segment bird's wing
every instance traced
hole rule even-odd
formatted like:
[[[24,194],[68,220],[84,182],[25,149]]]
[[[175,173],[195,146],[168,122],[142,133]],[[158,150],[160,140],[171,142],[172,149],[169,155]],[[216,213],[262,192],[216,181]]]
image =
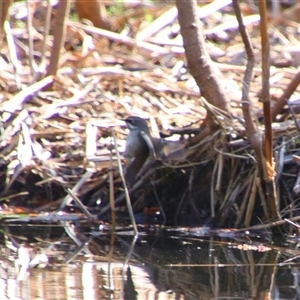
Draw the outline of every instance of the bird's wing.
[[[163,145],[162,150],[161,156],[162,160],[181,161],[185,160],[188,154],[188,151],[186,147],[185,143],[184,143],[180,141],[166,141],[165,139],[164,143],[164,147]]]
[[[135,183],[137,179],[137,176],[144,164],[148,157],[148,155],[144,156],[145,155],[141,155],[137,156],[130,161],[126,167],[125,172],[125,179],[129,187],[132,187]]]
[[[156,160],[158,159],[158,153],[157,155],[156,150],[153,144],[152,139],[150,136],[150,135],[143,131],[141,131],[141,134],[143,138],[147,144],[147,145],[149,149],[150,154],[153,159]]]

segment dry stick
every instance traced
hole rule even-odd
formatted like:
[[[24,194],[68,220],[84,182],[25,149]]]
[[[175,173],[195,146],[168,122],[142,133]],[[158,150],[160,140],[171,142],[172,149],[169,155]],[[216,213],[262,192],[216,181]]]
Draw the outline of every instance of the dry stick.
[[[88,179],[92,176],[93,172],[89,171],[86,171],[86,172],[82,177],[76,184],[72,189],[72,193],[75,193],[85,184]],[[58,210],[58,211],[63,210],[66,205],[68,205],[72,200],[72,196],[71,198],[68,194],[63,200]]]
[[[10,99],[2,104],[1,111],[8,112],[10,112],[5,116],[3,121],[7,121],[10,117],[12,115],[9,113],[14,113],[16,110],[20,109],[21,105],[28,100],[28,96],[30,96],[40,90],[47,85],[53,82],[53,78],[52,76],[48,76],[40,81],[35,83],[21,91]]]
[[[298,194],[300,190],[300,171],[299,171],[296,181],[294,184],[293,191],[295,194]]]
[[[38,186],[47,183],[48,181],[52,182],[50,181],[54,180],[54,177],[58,177],[57,171],[55,169],[48,161],[48,159],[43,155],[41,146],[36,140],[32,145],[32,149],[38,161],[42,166],[44,170],[43,171],[44,177],[45,179],[36,183],[35,185]]]
[[[165,224],[167,219],[166,216],[165,212],[164,211],[163,206],[158,196],[157,191],[156,191],[154,182],[151,179],[151,184],[153,188],[152,189],[154,196],[159,207],[160,212],[161,216],[162,214],[163,220],[162,226],[163,225]]]
[[[88,33],[92,34],[96,34],[105,37],[110,40],[116,41],[130,46],[135,46],[144,50],[151,52],[153,52],[160,55],[169,54],[169,50],[159,46],[153,45],[153,44],[141,41],[137,41],[129,37],[117,33],[87,25],[81,24],[77,22],[73,21],[69,21],[67,22],[68,26],[70,26],[75,27],[83,30]]]
[[[233,0],[232,4],[234,8],[237,19],[238,20],[240,33],[242,37],[247,55],[247,65],[243,81],[242,94],[242,108],[245,120],[245,127],[251,143],[256,152],[260,152],[261,140],[259,136],[252,120],[252,114],[249,95],[250,84],[251,82],[253,69],[255,61],[254,55],[253,48],[245,28],[241,14],[240,8],[237,0]]]
[[[285,219],[284,220],[297,228],[300,229],[300,225],[295,223],[294,221],[293,223],[290,219],[293,219],[291,218],[289,219]]]
[[[86,124],[86,128],[85,132],[86,136],[85,151],[86,158],[88,159],[95,156],[97,149],[97,127],[93,125],[89,120]]]
[[[233,159],[230,159],[228,163],[230,164],[229,168],[227,165],[227,169],[228,167],[230,171],[230,178],[228,184],[227,183],[228,188],[227,188],[224,196],[223,197],[224,200],[221,206],[224,206],[227,201],[232,193],[233,190],[237,184],[237,183],[241,181],[240,179],[240,175],[241,174],[237,175],[237,168],[240,168],[238,172],[241,173],[242,167],[238,166],[238,161]]]
[[[46,52],[47,48],[47,39],[49,32],[50,28],[52,7],[51,2],[50,0],[47,0],[47,4],[46,15],[44,30],[43,35],[43,41],[41,53],[41,61],[39,67],[39,73],[41,74],[45,73],[45,70],[47,62]]]
[[[95,219],[94,217],[86,208],[82,203],[81,201],[75,194],[72,190],[68,188],[67,191],[68,195],[73,199],[76,204],[84,214],[88,217],[89,221],[93,221]]]
[[[200,147],[201,146],[207,144],[208,144],[214,140],[217,136],[218,135],[220,134],[220,129],[212,134],[208,131],[203,134],[205,136],[200,136],[202,137],[197,143],[191,144],[193,145],[189,147],[189,150],[195,150],[199,151]]]
[[[137,40],[146,40],[153,36],[159,32],[164,28],[172,23],[176,20],[178,14],[176,6],[172,8],[164,13],[147,26],[145,29],[139,31],[137,35]],[[231,4],[231,0],[218,0],[198,8],[198,15],[201,20],[224,7]],[[159,44],[166,44],[160,38],[159,40]]]
[[[216,182],[215,191],[219,192],[221,188],[222,177],[224,166],[224,157],[221,152],[218,156],[218,166],[219,164],[217,175],[216,175],[217,177]]]
[[[33,154],[32,149],[32,140],[31,138],[29,129],[27,125],[23,122],[19,125],[21,125],[22,131],[22,136],[19,137],[18,152],[18,157],[19,163],[15,169],[12,177],[9,182],[6,186],[3,192],[4,193],[6,193],[17,178],[27,165],[28,166],[31,162]]]
[[[51,55],[47,71],[47,75],[56,75],[57,70],[59,62],[60,54],[65,37],[66,27],[65,25],[69,10],[70,5],[70,1],[68,0],[63,0],[59,1],[57,13],[56,18],[56,23],[53,36],[53,44],[52,48]],[[49,89],[52,86],[48,86]]]
[[[245,226],[249,226],[252,216],[254,204],[256,196],[257,190],[257,174],[258,172],[256,168],[255,171],[253,175],[253,179],[251,187],[250,196],[247,200],[247,204],[248,204],[244,222]]]
[[[177,209],[174,217],[174,224],[177,225],[179,213],[180,214],[182,211],[183,202],[184,202],[187,191],[187,188],[182,195],[181,199],[180,200],[177,205]]]
[[[238,27],[238,25],[235,20],[231,21],[228,21],[223,23],[219,25],[217,25],[210,29],[207,29],[203,32],[207,35],[216,34],[223,31],[230,30],[234,29]],[[260,20],[260,16],[255,14],[253,15],[252,15],[244,17],[244,19],[243,23],[246,25],[252,24],[257,22]]]
[[[289,206],[290,209],[289,210],[290,220],[293,216],[293,208],[291,203]],[[292,235],[293,231],[293,227],[291,226],[289,226],[289,234]],[[292,222],[286,219],[283,219],[287,221],[287,222],[291,222],[292,224]],[[300,227],[299,224],[298,226]]]
[[[257,182],[258,188],[258,192],[260,196],[261,201],[263,208],[265,214],[266,220],[271,220],[270,217],[271,217],[269,213],[267,199],[268,201],[267,196],[269,196],[265,194],[261,184],[261,182],[259,179]]]
[[[21,83],[19,74],[20,68],[20,64],[17,57],[17,53],[14,41],[12,34],[10,25],[8,21],[5,21],[4,24],[5,34],[6,32],[6,38],[9,50],[10,59],[14,69],[15,82],[19,90],[21,87]]]
[[[195,175],[195,169],[193,168],[192,167],[191,172],[189,178],[188,186],[187,190],[188,192],[188,196],[189,202],[194,211],[197,215],[198,216],[200,216],[200,213],[194,200],[197,200],[192,195],[193,184]]]
[[[270,77],[270,50],[268,37],[267,14],[266,1],[261,0],[259,3],[259,10],[261,18],[260,24],[262,55],[262,88],[261,99],[263,103],[264,116],[265,122],[265,129],[264,152],[266,160],[266,171],[263,178],[265,184],[266,204],[268,212],[265,210],[266,217],[270,216],[271,220],[277,220],[281,218],[278,209],[278,200],[277,198],[274,180],[274,173],[275,175],[273,160],[273,141],[272,120],[270,98],[270,85],[269,81]]]
[[[269,55],[270,51],[270,47],[268,38],[267,25],[267,20],[265,0],[262,1],[259,1],[259,8],[261,17],[260,26],[261,39],[262,55],[262,86],[261,99],[263,103],[263,107],[265,120],[265,147],[264,151],[267,162],[272,166],[272,157],[273,157],[272,153],[273,149],[272,144],[272,124],[270,108],[270,85],[269,81],[270,75],[270,59]],[[267,180],[272,180],[272,178],[267,178]],[[268,174],[264,174],[265,177]]]
[[[110,159],[109,178],[109,195],[111,211],[112,225],[112,229],[113,233],[115,231],[116,223],[115,205],[114,190],[113,170],[113,158],[112,147],[110,147]]]
[[[27,5],[27,20],[26,20],[28,39],[29,57],[29,63],[31,71],[31,75],[34,77],[36,73],[37,67],[34,58],[34,56],[33,37],[34,39],[33,34],[35,31],[35,30],[32,25],[32,18],[33,12],[32,14],[33,8],[32,10],[32,5],[31,1],[26,1]]]
[[[290,223],[289,221],[296,221],[300,221],[300,216],[298,216],[291,218],[292,219],[286,219],[278,221],[268,223],[268,224],[257,225],[248,227],[241,229],[236,230],[235,232],[243,232],[251,230],[257,230],[270,228],[279,226],[283,225],[288,222]],[[286,220],[290,220],[288,221]]]
[[[277,173],[276,176],[275,181],[279,189],[279,187],[278,183],[283,171],[284,165],[284,160],[286,152],[286,146],[284,142],[285,142],[285,136],[282,141],[283,141],[282,146],[280,146],[279,150],[276,150],[275,153],[276,155],[275,160]],[[298,124],[297,121],[296,124]]]
[[[148,171],[138,180],[130,190],[130,194],[136,191],[141,187],[145,180],[145,179],[149,177],[151,173],[153,173],[155,169],[151,166],[153,165],[148,163],[147,166]],[[126,193],[125,193],[118,196],[115,201],[115,204],[119,203],[124,200],[125,196],[126,198]],[[102,208],[100,214],[104,214],[106,212],[111,209],[110,205],[108,204]]]
[[[219,212],[217,215],[216,221],[218,222],[216,226],[221,227],[225,224],[224,223],[228,217],[229,214],[232,206],[236,199],[240,191],[241,183],[238,183],[232,191],[232,192],[225,205],[223,205],[222,210],[221,208]],[[225,203],[224,201],[223,203]]]
[[[29,192],[22,192],[10,195],[7,195],[6,197],[5,192],[4,190],[1,194],[5,194],[4,195],[3,197],[0,197],[0,201],[4,201],[4,200],[6,201],[12,199],[21,197],[26,196],[30,195],[29,194]]]
[[[253,72],[254,62],[255,62],[253,48],[245,28],[242,17],[239,5],[238,0],[234,0],[232,2],[239,25],[240,33],[244,43],[247,55],[247,66],[243,82],[242,93],[242,108],[245,120],[245,125],[247,134],[249,137],[250,142],[256,154],[258,168],[259,170],[258,176],[263,179],[265,179],[265,174],[267,174],[267,165],[264,158],[262,150],[262,141],[261,136],[258,131],[255,127],[252,118],[252,112],[250,102],[249,94],[249,90]],[[249,206],[248,212],[253,211]],[[252,217],[248,215],[248,222]],[[266,65],[263,69],[263,72],[266,71]],[[271,213],[272,218],[274,213]],[[263,0],[259,2],[260,4]],[[264,213],[267,215],[267,212]],[[272,164],[269,165],[272,166]]]
[[[27,109],[23,109],[17,116],[13,121],[12,124],[7,127],[3,132],[0,138],[0,147],[2,148],[1,155],[5,155],[5,153],[9,153],[14,148],[13,143],[14,145],[13,138],[17,138],[17,133],[20,129],[22,122],[26,121],[27,118],[29,118],[29,114]],[[7,115],[3,113],[2,121],[3,119],[4,121],[4,116]]]
[[[128,190],[125,179],[122,166],[121,161],[120,155],[117,146],[117,140],[113,129],[111,129],[111,132],[114,140],[115,148],[117,159],[120,176],[123,183],[125,196],[127,206],[130,217],[135,235],[138,235],[138,231],[134,216],[132,207]]]
[[[253,174],[249,176],[245,182],[244,180],[244,184],[248,185],[247,186],[246,192],[244,194],[243,200],[241,205],[239,211],[234,227],[234,228],[238,228],[240,224],[246,208],[247,203],[248,204],[250,196],[249,196],[251,189],[251,187],[253,183]]]
[[[219,211],[221,211],[228,206],[227,202],[232,198],[232,195],[237,185],[241,186],[241,183],[240,176],[235,176],[234,178],[235,173],[232,169],[231,167],[231,173],[232,175],[230,179],[226,193],[223,197],[223,200],[219,209]],[[241,194],[240,193],[240,187],[238,191],[237,190],[237,195]],[[221,212],[222,214],[224,213],[222,212]],[[233,206],[233,201],[232,204]]]
[[[293,216],[293,211],[292,204],[291,203],[289,207],[291,208],[289,210],[290,220]],[[292,235],[293,229],[293,228],[290,224],[289,229],[289,235]],[[294,222],[287,220],[289,219],[284,219],[288,222],[292,223]],[[297,225],[298,229],[300,226],[298,225]]]
[[[67,221],[61,221],[61,224],[64,228],[67,235],[74,241],[75,245],[79,246],[79,249],[86,254],[91,254],[91,251],[86,247],[93,237],[93,235],[90,235],[88,239],[86,240],[85,236],[80,236],[80,232],[79,234],[76,230],[75,231],[73,226],[70,226],[70,223]],[[78,253],[78,247],[75,251],[75,253]],[[70,258],[72,261],[72,256],[74,259],[74,253]],[[83,239],[84,241],[81,240]]]
[[[292,118],[295,124],[295,128],[296,127],[298,132],[300,133],[300,129],[299,124],[297,120],[297,118],[293,108],[289,102],[288,103],[288,107],[289,105],[290,112],[292,116]]]
[[[20,153],[18,150],[18,158],[23,166],[29,165],[32,159],[33,155],[32,145],[32,141],[30,131],[27,125],[23,122],[21,124],[23,141],[19,140],[20,141],[19,145],[22,144],[21,148],[19,147],[18,146],[19,151],[21,149]]]
[[[191,264],[185,263],[177,263],[179,264],[174,263],[170,264],[166,264],[166,266],[172,267],[187,268],[200,268],[198,267],[209,268],[210,271],[213,267],[220,269],[220,265],[224,268],[227,267],[242,267],[254,266],[254,264],[252,263],[227,263],[223,264],[225,263],[220,264],[220,262],[221,261],[214,259],[215,263],[196,264],[196,263]],[[282,267],[283,263],[259,263],[259,266],[264,266],[269,267],[276,266],[278,265]],[[255,276],[253,272],[253,278],[254,276],[256,278],[256,282],[263,282],[263,280],[257,280],[257,276],[256,277]],[[216,289],[215,294],[219,294],[218,289],[217,291]],[[211,287],[213,284],[211,281],[210,283]],[[216,280],[214,275],[213,274],[213,278]],[[253,283],[251,286],[255,286]],[[210,247],[214,249],[216,248]],[[265,299],[269,299],[271,298],[267,298]],[[213,250],[209,250],[212,251],[214,251]],[[270,290],[269,287],[268,290]],[[251,251],[246,251],[249,252]],[[232,298],[235,299],[237,298]]]
[[[95,84],[96,86],[99,81],[99,78],[94,78],[91,82],[87,83],[85,87],[79,91],[70,98],[65,100],[60,103],[55,103],[47,105],[46,105],[40,109],[45,111],[46,112],[40,114],[42,119],[47,119],[51,118],[54,114],[60,113],[60,109],[64,108],[67,109],[67,107],[72,106],[78,106],[82,103],[79,101],[84,98],[91,90],[95,88]]]
[[[292,192],[288,186],[287,182],[283,179],[285,178],[281,178],[281,183],[283,186],[287,194],[287,202],[288,200],[290,204],[291,203],[293,210],[298,210],[299,206],[300,205],[295,205],[294,200],[294,198]],[[282,210],[281,211],[281,216],[283,216],[287,214],[290,210],[289,206],[287,207],[286,207]]]
[[[150,37],[156,34],[165,27],[171,23],[173,23],[177,17],[177,11],[176,7],[173,7],[164,13],[152,22],[145,28],[139,31],[136,36],[137,40],[146,40]]]
[[[281,112],[283,108],[286,104],[289,99],[295,91],[298,86],[300,83],[300,68],[298,68],[298,72],[297,73],[290,83],[289,83],[281,97],[276,101],[274,106],[272,108],[272,112],[271,110],[272,115],[272,119],[275,120],[277,115]]]
[[[90,256],[91,256],[91,253],[87,246],[92,241],[94,237],[93,236],[89,236],[87,240],[81,243],[77,249],[76,250],[76,251],[71,253],[71,256],[68,257],[64,263],[69,264],[76,258],[77,258],[77,256],[83,252]],[[65,226],[64,227],[66,231],[70,237],[71,238],[72,238],[74,242],[76,238],[76,241],[78,241],[78,239],[75,235],[75,234],[70,235],[70,233],[66,229],[67,228],[69,228],[69,225]]]
[[[224,156],[230,157],[232,158],[236,158],[241,160],[242,159],[249,160],[250,157],[255,163],[255,161],[254,157],[252,157],[252,156],[248,154],[248,156],[235,154],[231,153],[224,152],[219,149],[218,150],[215,146],[214,149],[214,150],[219,153],[223,155]]]
[[[216,202],[215,197],[214,188],[215,184],[215,180],[217,169],[219,165],[219,159],[215,162],[214,166],[211,179],[210,192],[210,200],[211,212],[211,216],[212,218],[215,217],[215,208],[214,206]]]
[[[231,122],[231,118],[230,114],[222,110],[218,107],[210,103],[203,97],[201,97],[201,99],[203,103],[203,107],[213,115],[215,119],[215,122],[218,123],[221,128],[224,128],[224,126],[222,122],[220,121],[220,117],[224,118],[223,119],[228,121]]]
[[[1,194],[6,194],[8,190],[9,190],[12,185],[16,180],[21,173],[22,172],[24,171],[24,167],[20,162],[14,169],[13,175],[8,182],[9,176],[7,176],[6,185],[4,189]]]

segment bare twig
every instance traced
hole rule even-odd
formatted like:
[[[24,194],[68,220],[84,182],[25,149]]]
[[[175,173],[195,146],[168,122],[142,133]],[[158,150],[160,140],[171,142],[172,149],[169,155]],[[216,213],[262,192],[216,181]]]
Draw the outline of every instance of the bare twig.
[[[262,90],[261,97],[263,104],[264,115],[265,121],[265,128],[264,151],[266,162],[263,161],[265,171],[263,175],[263,179],[265,184],[266,203],[265,212],[267,218],[268,216],[272,220],[276,220],[280,219],[280,215],[278,209],[278,201],[276,193],[274,178],[275,178],[275,173],[273,159],[273,141],[272,118],[271,112],[270,93],[270,85],[269,81],[270,77],[270,49],[268,35],[268,24],[266,2],[265,0],[261,0],[259,3],[259,10],[261,18],[260,27],[261,36],[262,56]],[[266,211],[267,208],[269,212]]]
[[[30,1],[26,1],[27,7],[27,21],[26,19],[28,38],[28,46],[29,50],[28,52],[29,62],[31,70],[31,75],[34,77],[37,71],[37,66],[34,59],[34,48],[33,43],[35,30],[32,25],[33,8],[34,4]]]
[[[85,207],[82,203],[81,201],[71,189],[67,189],[67,191],[70,197],[72,197],[72,199],[84,214],[88,217],[89,221],[91,221],[95,220],[95,217],[92,215],[91,214]]]
[[[46,52],[47,48],[48,36],[50,30],[51,18],[52,7],[51,2],[50,0],[47,0],[47,7],[46,14],[45,25],[43,35],[43,43],[41,53],[41,61],[39,67],[39,74],[44,74],[47,62]]]
[[[289,99],[293,94],[300,83],[300,68],[298,68],[298,72],[297,73],[292,80],[288,85],[285,90],[283,94],[277,100],[272,108],[272,119],[275,120],[276,116],[281,112],[283,108],[287,103]]]
[[[11,114],[12,113],[21,108],[21,106],[27,99],[27,97],[32,95],[43,88],[44,87],[53,82],[53,78],[52,76],[48,76],[40,81],[35,83],[18,93],[10,99],[2,104],[2,106],[1,110],[9,113],[4,117],[4,121],[8,120],[10,118]]]
[[[66,25],[65,27],[66,20],[68,17],[70,2],[69,0],[63,0],[59,1],[58,9],[58,13],[56,17],[56,27],[55,25],[53,44],[51,55],[47,71],[47,76],[52,75],[56,75],[57,69],[59,65],[59,63],[60,53],[63,48],[63,44],[65,37]]]
[[[113,232],[116,226],[116,222],[115,205],[114,187],[113,168],[113,153],[112,151],[113,147],[110,147],[110,161],[109,180],[109,200],[111,209],[112,227]]]
[[[125,179],[122,166],[121,161],[120,155],[117,147],[115,147],[115,151],[116,151],[118,165],[120,176],[122,180],[124,189],[126,202],[128,210],[132,224],[134,232],[137,236],[138,232],[138,231],[134,216],[132,207],[129,194],[125,180]],[[114,140],[114,144],[117,145],[117,140],[113,128],[111,131]]]
[[[93,173],[89,171],[88,170],[76,184],[72,189],[72,194],[68,193],[70,194],[64,198],[60,206],[59,211],[64,209],[65,206],[69,204],[72,200],[72,196],[71,198],[70,195],[77,193],[77,192],[86,182],[92,175]]]
[[[4,24],[4,28],[9,49],[10,57],[15,73],[14,71],[15,81],[17,86],[20,90],[20,78],[19,74],[20,69],[20,65],[19,61],[17,57],[17,53],[14,41],[11,30],[10,25],[8,21],[5,21]]]

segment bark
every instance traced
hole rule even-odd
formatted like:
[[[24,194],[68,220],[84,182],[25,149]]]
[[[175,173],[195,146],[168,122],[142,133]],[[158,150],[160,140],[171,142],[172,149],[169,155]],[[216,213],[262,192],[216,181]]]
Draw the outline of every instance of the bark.
[[[108,18],[106,17],[105,6],[101,4],[99,0],[88,0],[90,1],[82,0],[76,0],[76,8],[78,15],[80,19],[86,19],[91,21],[95,27],[101,28],[107,30],[112,30],[112,26]]]
[[[222,82],[218,79],[223,77],[218,69],[213,64],[206,49],[202,24],[197,15],[197,2],[194,0],[184,1],[180,0],[176,0],[176,4],[178,11],[178,20],[180,25],[182,37],[189,69],[191,74],[194,78],[201,91],[201,95],[210,103],[228,113],[229,111],[229,100],[222,87]]]
[[[265,171],[263,179],[264,181],[267,206],[271,220],[280,220],[280,214],[278,208],[278,202],[275,185],[274,178],[275,180],[275,173],[273,159],[273,140],[272,119],[270,99],[270,82],[269,84],[270,76],[270,48],[268,36],[268,24],[266,2],[265,0],[259,1],[260,25],[261,40],[262,54],[262,92],[261,99],[263,103],[265,126],[264,153],[266,161],[265,164]]]
[[[289,99],[293,94],[299,85],[300,83],[300,69],[299,67],[298,72],[289,84],[284,92],[278,100],[277,100],[272,109],[272,117],[273,121],[275,121],[278,114],[280,114],[284,107],[288,102]]]
[[[66,28],[65,24],[66,22],[66,18],[68,17],[70,1],[68,0],[60,0],[57,13],[54,32],[53,44],[51,54],[50,60],[47,72],[47,76],[54,75],[56,75],[57,70],[59,63],[60,54],[62,49],[65,38],[65,34]]]

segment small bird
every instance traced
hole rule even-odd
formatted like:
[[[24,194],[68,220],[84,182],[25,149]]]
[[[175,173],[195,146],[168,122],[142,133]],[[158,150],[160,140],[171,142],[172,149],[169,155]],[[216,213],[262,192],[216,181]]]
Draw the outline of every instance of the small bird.
[[[132,116],[124,120],[130,132],[126,140],[126,144],[124,156],[130,160],[126,168],[125,178],[129,186],[133,186],[136,180],[136,177],[149,157],[155,160],[176,160],[185,159],[187,153],[185,150],[185,144],[179,142],[169,141],[151,136],[147,123],[143,118]]]

